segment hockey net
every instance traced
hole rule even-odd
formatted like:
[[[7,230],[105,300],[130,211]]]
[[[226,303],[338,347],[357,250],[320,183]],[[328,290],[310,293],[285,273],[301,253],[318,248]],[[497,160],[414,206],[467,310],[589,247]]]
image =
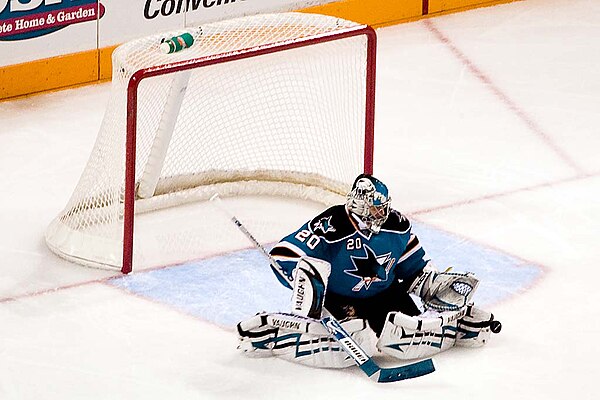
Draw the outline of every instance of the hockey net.
[[[143,38],[122,45],[113,53],[113,81],[109,103],[92,153],[69,202],[47,229],[46,241],[51,250],[66,259],[90,266],[131,271],[132,263],[134,215],[206,199],[217,192],[222,196],[257,194],[297,197],[327,203],[339,202],[358,173],[372,170],[375,61],[375,34],[372,28],[336,18],[312,14],[284,13],[240,18]],[[194,37],[193,45],[179,52],[167,54],[160,50],[161,40],[188,32]]]

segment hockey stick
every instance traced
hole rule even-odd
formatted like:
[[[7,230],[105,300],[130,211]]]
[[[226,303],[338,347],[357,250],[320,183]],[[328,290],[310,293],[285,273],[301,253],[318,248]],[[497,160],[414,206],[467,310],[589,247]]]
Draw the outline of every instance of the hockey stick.
[[[393,382],[422,376],[434,372],[435,368],[432,359],[427,359],[410,364],[396,367],[387,368],[383,368],[377,365],[371,357],[367,355],[364,351],[352,337],[348,334],[337,320],[332,317],[328,316],[321,319],[321,322],[346,353],[350,356],[364,373],[372,380],[381,383]]]
[[[347,355],[351,357],[360,369],[372,380],[381,383],[398,381],[418,377],[434,372],[435,368],[431,359],[424,360],[411,364],[389,368],[383,368],[377,365],[374,361],[345,330],[337,320],[330,315],[321,319],[320,322],[327,330],[341,347]],[[235,215],[231,214],[224,206],[218,194],[214,194],[209,200],[237,226],[240,230],[259,250],[268,260],[273,269],[289,280],[278,263],[273,258],[264,247],[248,230]]]
[[[267,259],[274,270],[276,272],[286,280],[293,286],[293,278],[287,275],[281,267],[272,257],[264,247],[247,229],[239,220],[236,216],[232,214],[227,210],[223,204],[219,194],[214,194],[210,199],[211,202],[238,227],[238,228],[254,245]]]

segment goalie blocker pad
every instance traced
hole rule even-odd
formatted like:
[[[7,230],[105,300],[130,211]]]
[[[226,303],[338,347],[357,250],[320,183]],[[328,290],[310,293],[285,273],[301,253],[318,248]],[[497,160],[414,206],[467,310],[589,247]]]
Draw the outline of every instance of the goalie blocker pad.
[[[457,311],[449,311],[441,312],[429,311],[419,316],[413,317],[397,312],[389,312],[378,342],[377,347],[382,353],[404,360],[423,358],[433,356],[454,346],[471,347],[479,347],[484,345],[489,339],[491,332],[498,333],[501,326],[499,322],[494,320],[493,314],[477,308],[470,304]]]
[[[328,280],[331,271],[331,267],[330,263],[320,259],[304,256],[298,262],[294,274],[294,283],[292,297],[292,307],[293,313],[299,315],[317,319],[321,318]]]
[[[326,329],[319,321],[310,321],[303,317],[285,313],[266,313],[262,312],[237,325],[239,343],[238,348],[246,355],[252,357],[278,357],[293,362],[313,367],[324,368],[344,368],[355,365],[354,360],[348,356]],[[351,336],[365,351],[370,356],[376,351],[375,346],[376,337],[366,321],[361,319],[352,319],[342,323],[343,327]]]

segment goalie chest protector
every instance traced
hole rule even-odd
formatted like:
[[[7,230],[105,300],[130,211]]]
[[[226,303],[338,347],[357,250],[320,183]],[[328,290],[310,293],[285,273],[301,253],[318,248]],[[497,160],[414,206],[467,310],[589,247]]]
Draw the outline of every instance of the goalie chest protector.
[[[327,261],[332,264],[328,287],[328,291],[342,296],[364,298],[371,297],[390,287],[395,279],[405,280],[413,278],[425,266],[424,253],[415,237],[411,238],[411,226],[409,221],[397,211],[391,210],[390,214],[379,233],[375,234],[370,231],[358,229],[358,224],[351,220],[344,205],[336,205],[326,210],[283,239],[271,252],[274,256],[283,255],[300,257],[306,255]],[[294,269],[288,263],[282,262],[282,267]]]

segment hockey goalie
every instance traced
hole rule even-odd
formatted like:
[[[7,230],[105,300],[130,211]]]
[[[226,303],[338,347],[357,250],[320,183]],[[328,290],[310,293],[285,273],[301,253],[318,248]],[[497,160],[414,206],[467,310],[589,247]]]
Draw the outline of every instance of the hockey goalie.
[[[285,237],[271,250],[270,255],[280,268],[272,268],[281,283],[292,290],[291,313],[261,313],[238,324],[239,348],[250,356],[273,356],[306,365],[325,368],[344,368],[355,364],[317,320],[326,315],[333,316],[369,356],[383,354],[405,360],[429,357],[454,346],[479,347],[488,341],[492,332],[498,333],[502,327],[492,314],[475,306],[471,301],[479,282],[473,274],[438,269],[428,260],[416,235],[411,232],[411,224],[405,216],[390,207],[390,197],[386,185],[371,175],[361,174],[356,178],[345,204],[332,206],[306,223],[301,228]],[[309,320],[315,323],[301,323]]]

